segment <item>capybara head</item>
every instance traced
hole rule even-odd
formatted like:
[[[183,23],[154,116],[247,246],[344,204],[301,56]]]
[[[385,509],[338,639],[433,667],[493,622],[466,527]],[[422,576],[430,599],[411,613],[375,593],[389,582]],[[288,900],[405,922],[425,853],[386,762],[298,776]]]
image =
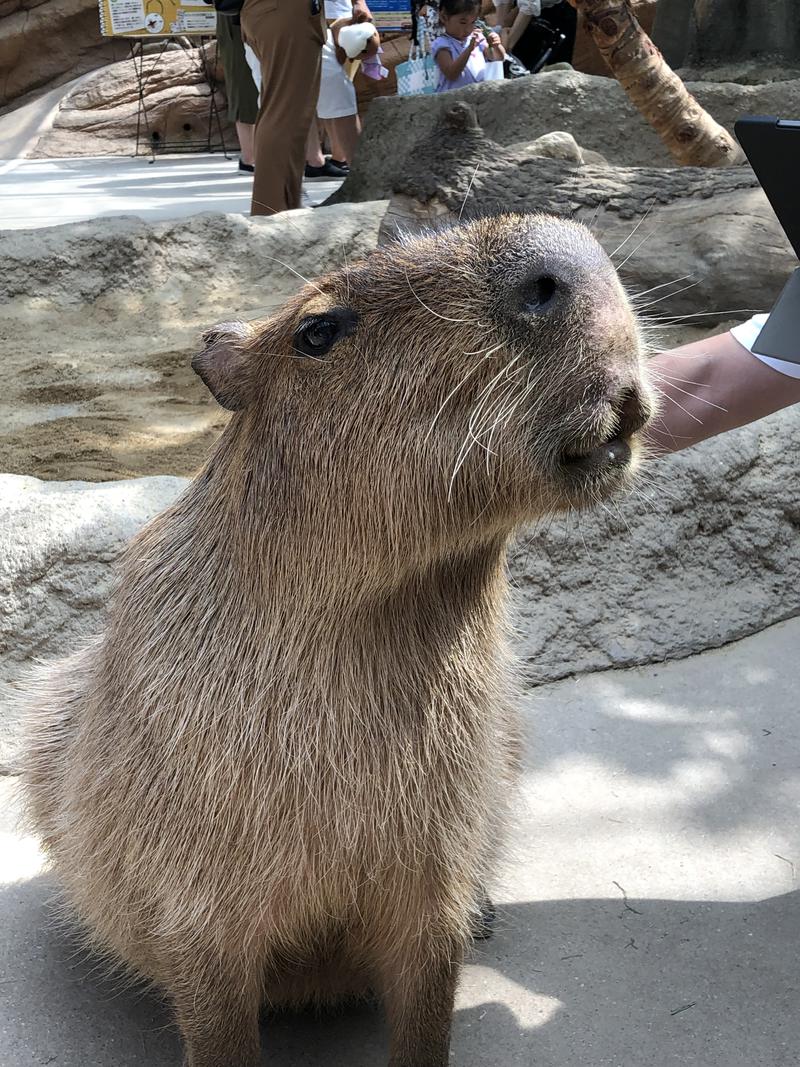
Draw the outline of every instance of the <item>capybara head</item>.
[[[644,377],[637,321],[609,258],[585,226],[543,215],[504,215],[402,240],[310,284],[269,321],[218,326],[205,335],[207,347],[192,364],[221,404],[237,412],[228,431],[238,439],[251,491],[265,490],[260,503],[337,540],[371,530],[389,551],[407,553],[415,544],[423,553],[511,527],[552,510],[586,506],[627,484],[640,451],[637,436],[652,413],[651,393]]]

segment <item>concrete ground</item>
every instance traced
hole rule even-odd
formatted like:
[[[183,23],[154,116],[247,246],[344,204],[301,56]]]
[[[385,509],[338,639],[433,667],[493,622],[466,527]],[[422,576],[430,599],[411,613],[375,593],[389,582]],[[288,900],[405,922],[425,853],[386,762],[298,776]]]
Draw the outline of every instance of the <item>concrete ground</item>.
[[[183,217],[207,211],[249,214],[253,177],[238,170],[238,153],[227,157],[216,154],[159,156],[153,164],[148,157],[76,157],[60,159],[13,159],[0,162],[0,229],[26,229],[117,215],[132,215],[151,221]],[[341,180],[308,180],[304,184],[304,205],[318,206],[340,186]]]
[[[800,618],[732,645],[688,659],[643,669],[589,675],[532,690],[522,700],[527,741],[523,790],[509,862],[496,893],[500,913],[495,938],[476,947],[461,982],[454,1025],[453,1062],[461,1067],[669,1067],[794,1067],[800,1060],[800,981],[796,945],[800,923],[798,805],[800,798],[800,722],[795,691]],[[3,972],[0,982],[0,1062],[11,1067],[133,1067],[178,1065],[179,1044],[163,1005],[154,994],[129,991],[84,957],[71,934],[53,923],[54,885],[44,873],[36,843],[14,832],[10,814],[5,824],[0,902]],[[274,1066],[378,1067],[385,1062],[385,1039],[379,1012],[363,1007],[326,1018],[282,1016],[264,1021],[264,1063]]]
[[[54,225],[116,215],[132,215],[152,221],[182,217],[206,211],[249,214],[252,176],[238,170],[238,152],[232,152],[229,159],[220,153],[163,155],[151,164],[149,156],[131,157],[117,155],[52,159],[29,158],[42,134],[48,129],[63,97],[93,75],[92,71],[0,115],[0,229],[21,229]],[[304,182],[304,206],[318,206],[342,184],[337,180]]]

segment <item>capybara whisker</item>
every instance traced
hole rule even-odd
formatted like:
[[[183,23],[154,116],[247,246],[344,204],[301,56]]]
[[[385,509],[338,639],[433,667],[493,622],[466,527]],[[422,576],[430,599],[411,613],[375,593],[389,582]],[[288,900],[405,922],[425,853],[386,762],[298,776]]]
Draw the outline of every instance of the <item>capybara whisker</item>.
[[[620,251],[635,234],[648,217],[654,206],[656,201],[654,196],[652,201],[638,221],[624,240],[609,254],[609,259],[613,260],[614,256]]]
[[[666,287],[677,284],[694,276],[693,273],[689,273],[651,287],[645,290],[629,294],[631,302],[636,309],[639,310],[639,300],[650,293]]]
[[[658,376],[658,380],[660,381],[664,388],[671,388],[700,402],[723,412],[727,412],[726,408],[698,395],[684,389],[675,383],[680,379],[676,379],[671,376],[662,374]]]
[[[695,287],[700,283],[699,279],[674,291],[636,307],[639,313],[643,313],[649,308],[664,301],[672,298]]]

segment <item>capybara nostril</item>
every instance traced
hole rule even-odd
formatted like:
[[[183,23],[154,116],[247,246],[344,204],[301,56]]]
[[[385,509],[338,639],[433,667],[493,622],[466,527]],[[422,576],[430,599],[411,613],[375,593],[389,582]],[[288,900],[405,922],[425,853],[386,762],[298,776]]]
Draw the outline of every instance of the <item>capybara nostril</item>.
[[[619,421],[621,435],[629,436],[641,430],[647,423],[652,415],[652,405],[647,397],[637,385],[625,389],[614,405]]]
[[[547,314],[553,307],[557,301],[558,294],[564,290],[564,284],[548,274],[543,274],[526,282],[522,292],[522,309],[526,314],[540,315]]]

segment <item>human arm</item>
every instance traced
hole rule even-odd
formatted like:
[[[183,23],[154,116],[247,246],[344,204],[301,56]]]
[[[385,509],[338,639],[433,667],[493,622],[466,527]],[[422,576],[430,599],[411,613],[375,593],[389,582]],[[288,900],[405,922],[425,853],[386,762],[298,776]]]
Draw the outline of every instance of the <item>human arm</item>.
[[[339,43],[339,32],[344,26],[353,24],[352,18],[344,17],[333,22],[329,26],[333,41],[336,58],[340,65],[344,65],[347,60],[347,55],[344,49]]]
[[[495,22],[504,28],[508,27],[513,23],[515,11],[515,5],[512,0],[496,0],[495,7],[496,14],[495,18]]]
[[[458,57],[454,58],[445,44],[435,51],[434,59],[447,81],[454,81],[458,79],[466,67],[473,50],[478,47],[481,35],[479,31],[475,31],[470,37],[466,46]]]
[[[541,13],[541,0],[517,0],[517,12],[511,25],[504,37],[503,44],[508,51],[512,51],[534,17],[538,17]]]
[[[722,334],[669,351],[659,353],[647,363],[659,396],[660,412],[646,432],[648,440],[658,454],[679,451],[712,436],[757,420],[785,407],[800,402],[800,379],[781,372],[762,362],[730,333]]]
[[[353,0],[353,6],[352,21],[357,23],[367,21],[372,21],[372,14],[365,0]]]

